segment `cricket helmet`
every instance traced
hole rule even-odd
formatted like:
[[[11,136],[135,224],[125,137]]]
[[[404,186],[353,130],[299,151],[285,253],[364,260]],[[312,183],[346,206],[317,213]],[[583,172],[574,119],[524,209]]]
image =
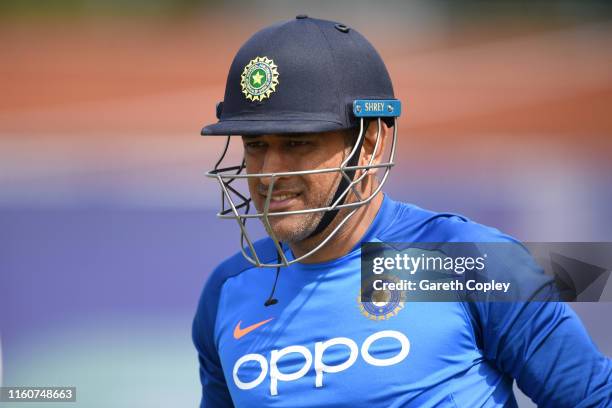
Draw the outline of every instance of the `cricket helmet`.
[[[301,261],[325,245],[360,207],[368,203],[382,188],[393,165],[397,133],[397,118],[401,112],[401,104],[394,96],[392,84],[384,63],[374,47],[357,31],[341,23],[311,18],[300,14],[294,19],[274,24],[257,32],[240,48],[230,67],[223,101],[217,104],[216,113],[219,122],[203,127],[202,136],[227,136],[225,147],[215,166],[206,175],[217,180],[221,188],[221,209],[217,216],[236,220],[240,229],[240,248],[246,259],[259,267],[278,267]],[[226,167],[224,161],[232,135],[253,135],[327,132],[355,128],[356,137],[350,153],[337,167],[280,173],[243,174],[246,161]],[[282,212],[269,212],[268,208],[276,178],[322,173],[337,172],[343,175],[329,206]],[[327,227],[342,208],[347,208],[342,219],[317,247],[303,256],[289,260],[285,255],[280,241],[276,238],[269,221],[270,217],[317,212],[325,213],[310,237],[322,231]],[[371,121],[377,121],[378,128],[374,150],[379,149],[382,121],[394,128],[388,158],[381,163],[373,163],[374,154],[368,164],[359,166],[358,161],[367,127]],[[278,253],[278,263],[265,263],[257,253],[245,226],[250,217],[261,220]],[[236,179],[271,177],[267,198],[263,210],[251,213],[251,198],[237,190],[232,184]],[[375,191],[367,197],[362,197],[355,187],[369,173],[380,169],[385,170]],[[347,195],[352,189],[357,199],[352,202],[346,202]],[[360,176],[355,178],[357,170],[362,170]]]

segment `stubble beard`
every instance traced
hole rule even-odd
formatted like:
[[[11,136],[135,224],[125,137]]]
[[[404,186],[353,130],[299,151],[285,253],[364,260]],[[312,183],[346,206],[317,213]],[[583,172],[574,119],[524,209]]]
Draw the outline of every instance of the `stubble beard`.
[[[285,216],[270,217],[269,219],[274,235],[279,241],[287,243],[298,243],[308,238],[314,232],[321,221],[326,211],[320,211],[303,214],[297,214]],[[330,194],[323,200],[318,200],[317,204],[307,206],[306,208],[316,208],[327,207],[331,205],[334,197]]]
[[[277,216],[269,217],[269,221],[276,239],[285,243],[298,243],[308,238],[316,229],[327,211],[320,211],[301,214],[296,214],[284,216]],[[340,177],[334,184],[331,190],[321,194],[305,203],[305,209],[318,208],[324,208],[332,205],[334,198],[334,194],[340,183]]]

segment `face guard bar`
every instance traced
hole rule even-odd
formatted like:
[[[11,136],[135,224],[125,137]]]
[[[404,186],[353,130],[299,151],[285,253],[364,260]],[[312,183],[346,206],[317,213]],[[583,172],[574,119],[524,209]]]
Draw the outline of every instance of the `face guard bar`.
[[[218,218],[236,220],[240,229],[240,248],[243,255],[249,262],[258,267],[278,268],[299,262],[310,256],[327,244],[360,207],[370,202],[382,188],[387,179],[394,160],[397,136],[397,118],[400,112],[400,106],[397,100],[374,101],[370,100],[356,100],[353,105],[353,113],[360,118],[359,133],[356,141],[350,153],[338,167],[310,170],[288,172],[241,174],[245,167],[244,157],[240,165],[219,168],[227,153],[231,136],[228,135],[224,149],[213,170],[207,172],[206,176],[217,180],[221,188],[221,209],[217,214]],[[330,206],[282,212],[269,212],[269,205],[276,180],[280,177],[298,176],[327,173],[339,172],[349,184]],[[309,252],[297,258],[288,260],[279,240],[274,233],[269,221],[269,217],[332,211],[344,208],[350,209],[324,240]],[[268,263],[262,262],[246,229],[246,221],[252,218],[259,218],[274,244],[278,255],[277,263]],[[237,179],[262,178],[261,177],[271,178],[262,212],[249,214],[252,199],[240,193],[231,183]],[[355,154],[359,156],[366,129],[364,119],[368,117],[377,117],[377,131],[374,149],[367,165],[347,166]],[[381,117],[392,117],[393,127],[391,148],[386,162],[376,164],[372,163],[378,151],[381,139]],[[362,197],[356,187],[371,170],[384,169],[384,173],[376,189],[368,197]],[[343,201],[349,191],[353,191],[357,201],[349,203]],[[364,170],[359,177],[352,179],[347,173],[353,174],[358,170]],[[239,198],[241,202],[235,203],[230,193]],[[380,108],[374,112],[372,106]]]

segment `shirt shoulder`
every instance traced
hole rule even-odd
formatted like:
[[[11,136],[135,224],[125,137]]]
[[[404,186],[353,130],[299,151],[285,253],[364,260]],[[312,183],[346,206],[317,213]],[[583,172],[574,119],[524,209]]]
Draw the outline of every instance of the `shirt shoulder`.
[[[250,269],[256,267],[244,257],[241,251],[238,251],[231,256],[220,263],[212,272],[205,286],[205,291],[210,285],[211,289],[219,288],[230,278],[238,275]],[[268,263],[275,260],[277,254],[273,242],[270,238],[264,238],[255,242],[253,245],[259,258],[262,263]],[[247,249],[247,254],[251,251]]]
[[[385,221],[386,227],[380,231],[376,238],[383,242],[510,242],[519,243],[516,239],[492,227],[475,222],[463,215],[447,212],[437,212],[425,209],[412,204],[393,201],[394,211],[389,212]]]
[[[213,336],[221,294],[223,286],[227,280],[240,274],[254,267],[243,255],[240,250],[218,265],[209,276],[202,291],[193,323],[193,340],[199,351],[206,348],[211,349],[213,341]],[[254,243],[253,245],[257,254],[262,262],[271,262],[277,254],[273,243],[270,238],[264,238]]]

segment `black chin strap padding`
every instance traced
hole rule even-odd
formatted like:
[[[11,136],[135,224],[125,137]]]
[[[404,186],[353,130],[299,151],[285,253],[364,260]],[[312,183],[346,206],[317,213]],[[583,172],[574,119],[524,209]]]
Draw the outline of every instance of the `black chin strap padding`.
[[[278,300],[274,298],[270,299],[268,299],[264,304],[264,306],[270,306],[275,304],[278,303]]]
[[[330,211],[325,212],[319,223],[315,229],[306,239],[310,238],[319,234],[329,226],[339,211],[338,208]],[[365,122],[364,127],[363,134],[355,152],[355,153],[347,163],[347,167],[352,167],[357,165],[359,160],[361,150],[369,122]],[[340,196],[348,187],[350,183],[343,175],[332,200],[332,203],[336,202]],[[353,180],[356,172],[355,170],[349,170],[345,172],[351,181]],[[348,195],[348,192],[338,204],[339,205],[343,205]]]

